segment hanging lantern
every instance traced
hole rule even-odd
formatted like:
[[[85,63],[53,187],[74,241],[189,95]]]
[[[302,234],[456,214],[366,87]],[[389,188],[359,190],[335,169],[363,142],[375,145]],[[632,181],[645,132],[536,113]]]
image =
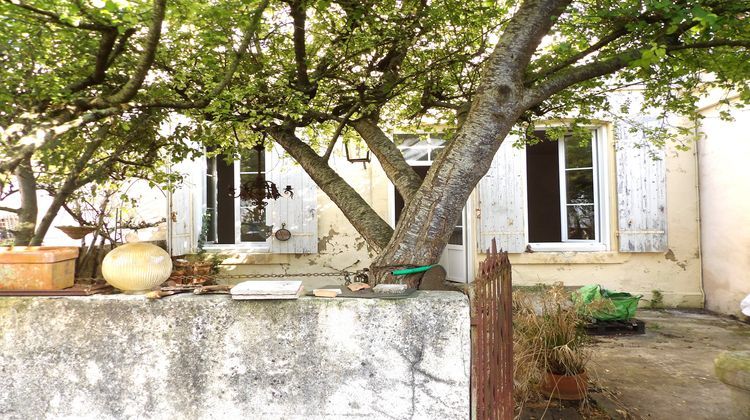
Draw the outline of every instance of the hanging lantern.
[[[358,162],[362,162],[364,167],[366,168],[366,163],[371,162],[370,156],[370,152],[366,145],[359,144],[346,141],[345,143],[344,141],[346,158],[350,162],[354,163]]]

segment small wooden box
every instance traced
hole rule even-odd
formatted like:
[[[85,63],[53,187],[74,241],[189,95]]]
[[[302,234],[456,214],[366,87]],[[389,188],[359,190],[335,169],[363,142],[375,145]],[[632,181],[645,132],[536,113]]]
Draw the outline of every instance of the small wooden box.
[[[0,247],[0,290],[57,290],[72,287],[74,282],[75,264],[78,253],[78,248],[70,247],[16,247]]]

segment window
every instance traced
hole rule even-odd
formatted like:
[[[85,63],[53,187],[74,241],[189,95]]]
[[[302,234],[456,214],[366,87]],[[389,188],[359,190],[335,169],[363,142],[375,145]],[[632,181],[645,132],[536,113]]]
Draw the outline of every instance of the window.
[[[526,171],[528,242],[532,245],[532,249],[544,248],[544,244],[597,244],[603,241],[603,222],[600,199],[603,195],[599,178],[600,155],[601,149],[596,131],[591,131],[590,137],[576,138],[571,135],[566,135],[556,141],[551,140],[544,131],[536,131],[535,135],[541,142],[526,147]]]
[[[265,242],[267,237],[266,218],[265,208],[256,208],[251,201],[238,198],[239,202],[240,218],[241,222],[240,227],[240,242]],[[238,192],[242,186],[262,185],[265,192],[265,150],[259,148],[257,149],[251,149],[248,155],[239,161],[239,171],[240,187],[234,189]]]
[[[258,182],[264,182],[266,177],[265,158],[265,151],[261,149],[250,149],[238,160],[228,164],[222,157],[206,157],[206,164],[205,197],[206,201],[205,208],[210,223],[207,232],[206,242],[222,244],[253,243],[265,243],[267,238],[266,213],[264,208],[256,209],[249,200],[239,198],[239,192],[243,185],[250,186]]]

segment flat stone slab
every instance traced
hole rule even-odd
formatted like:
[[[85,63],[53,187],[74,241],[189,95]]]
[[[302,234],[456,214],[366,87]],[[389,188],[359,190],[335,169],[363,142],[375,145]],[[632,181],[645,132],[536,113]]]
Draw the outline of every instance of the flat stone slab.
[[[469,309],[467,298],[456,292],[419,292],[412,299],[392,300],[302,298],[294,301],[233,301],[227,296],[176,296],[149,302],[141,296],[123,295],[53,298],[0,298],[0,377],[0,419],[48,418],[90,418],[94,419],[153,418],[227,419],[232,418],[275,419],[379,418],[468,419],[470,410],[469,388],[470,352]]]

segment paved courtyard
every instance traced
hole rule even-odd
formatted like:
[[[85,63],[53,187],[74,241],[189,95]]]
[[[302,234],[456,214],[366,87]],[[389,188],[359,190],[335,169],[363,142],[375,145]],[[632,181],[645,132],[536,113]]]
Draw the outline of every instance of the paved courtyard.
[[[632,418],[663,419],[748,419],[748,413],[743,411],[729,387],[715,378],[713,360],[722,350],[750,350],[750,324],[701,312],[672,310],[655,311],[639,309],[637,317],[646,322],[646,335],[608,337],[596,337],[593,370],[603,388],[613,394],[607,411],[616,418],[624,418],[619,408],[626,408]],[[738,395],[742,398],[750,400],[750,393]]]

